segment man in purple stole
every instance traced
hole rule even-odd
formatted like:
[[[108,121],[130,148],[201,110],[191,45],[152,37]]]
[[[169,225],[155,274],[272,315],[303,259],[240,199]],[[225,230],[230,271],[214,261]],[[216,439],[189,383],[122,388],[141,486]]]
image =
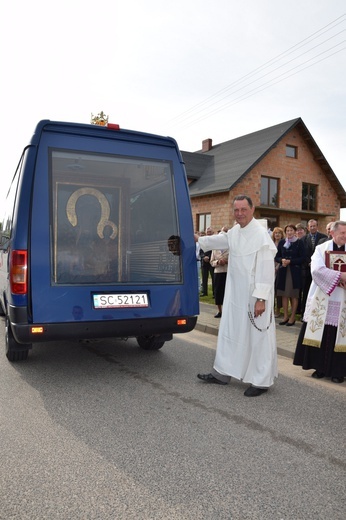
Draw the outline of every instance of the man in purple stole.
[[[346,375],[346,254],[345,250],[346,238],[346,221],[336,221],[332,233],[334,238],[317,246],[311,260],[312,281],[307,300],[303,323],[297,343],[293,364],[300,366],[305,370],[314,369],[312,377],[317,378],[330,377],[333,383],[343,383]]]

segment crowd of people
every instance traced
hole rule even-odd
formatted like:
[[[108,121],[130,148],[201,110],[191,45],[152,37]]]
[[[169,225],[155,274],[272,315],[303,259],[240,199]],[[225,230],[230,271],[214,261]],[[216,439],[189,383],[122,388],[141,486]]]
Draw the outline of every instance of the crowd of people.
[[[311,259],[317,245],[332,238],[330,231],[335,222],[330,222],[326,227],[327,235],[318,231],[318,225],[316,219],[310,219],[306,227],[300,223],[296,225],[292,224],[288,224],[284,229],[278,227],[273,230],[272,238],[278,250],[275,260],[276,273],[275,294],[280,303],[276,307],[275,317],[280,317],[281,307],[283,310],[283,320],[278,324],[291,326],[295,321],[296,314],[301,315],[301,321],[303,321],[307,298],[312,280],[311,271]],[[282,236],[280,241],[276,240],[280,232]],[[291,317],[288,316],[289,305],[291,309]]]
[[[303,320],[308,292],[312,281],[310,265],[312,255],[317,245],[331,239],[331,229],[334,222],[330,222],[326,228],[326,234],[319,232],[317,228],[317,221],[311,218],[306,227],[302,224],[287,224],[285,228],[277,227],[268,231],[277,249],[277,253],[274,260],[275,272],[275,307],[274,312],[275,318],[280,318],[283,312],[282,320],[278,324],[290,326],[295,325],[295,318],[297,314],[301,316]],[[208,296],[208,288],[210,284],[218,311],[214,318],[221,318],[222,312],[222,307],[228,262],[228,251],[214,250],[203,251],[198,241],[196,242],[196,251],[200,296]],[[227,233],[229,226],[224,226],[216,233],[210,226],[204,231],[197,232],[198,237],[209,236],[221,233]]]
[[[275,318],[280,318],[279,326],[295,326],[296,317],[300,315],[302,323],[293,363],[307,370],[313,369],[312,378],[329,377],[333,383],[343,383],[346,375],[346,278],[346,221],[329,222],[325,233],[319,233],[316,219],[309,220],[306,227],[302,224],[287,224],[284,229],[276,227],[271,231],[253,216],[254,208],[250,197],[241,194],[233,200],[234,225],[229,228],[225,226],[216,233],[209,227],[205,233],[195,233],[197,261],[200,261],[201,295],[208,295],[208,279],[209,275],[217,309],[216,319],[221,317],[215,359],[211,373],[198,373],[198,378],[205,382],[223,385],[228,384],[233,377],[250,385],[243,395],[250,397],[261,395],[272,386],[277,375],[276,338]]]

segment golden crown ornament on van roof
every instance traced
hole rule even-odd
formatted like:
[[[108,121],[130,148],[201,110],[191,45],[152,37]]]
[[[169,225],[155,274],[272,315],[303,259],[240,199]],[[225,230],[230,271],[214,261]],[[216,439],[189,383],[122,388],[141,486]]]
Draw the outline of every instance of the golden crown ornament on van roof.
[[[107,115],[102,111],[100,113],[95,116],[92,113],[91,116],[91,124],[102,126],[106,126],[108,123],[109,116]]]

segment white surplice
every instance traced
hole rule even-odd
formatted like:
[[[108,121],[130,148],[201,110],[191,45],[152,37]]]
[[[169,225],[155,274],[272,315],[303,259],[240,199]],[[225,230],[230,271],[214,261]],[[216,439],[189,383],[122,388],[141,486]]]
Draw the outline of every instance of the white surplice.
[[[231,376],[257,387],[268,387],[272,385],[277,374],[277,356],[275,322],[273,314],[274,298],[274,258],[277,252],[275,245],[267,231],[257,220],[253,219],[248,225],[242,228],[237,224],[225,234],[200,237],[199,242],[203,250],[220,249],[229,249],[228,269],[222,315],[220,323],[214,369],[221,374]],[[255,302],[259,298],[264,299],[266,309],[262,316],[255,318],[254,313]]]

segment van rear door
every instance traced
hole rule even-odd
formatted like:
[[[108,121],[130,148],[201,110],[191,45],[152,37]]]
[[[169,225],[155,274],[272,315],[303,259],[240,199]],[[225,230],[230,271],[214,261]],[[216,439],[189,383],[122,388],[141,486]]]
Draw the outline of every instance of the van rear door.
[[[179,251],[180,241],[185,237],[178,218],[180,204],[182,219],[187,223],[186,232],[189,236],[185,243],[189,244],[188,257],[194,258],[190,209],[186,202],[188,196],[185,175],[174,140],[124,131],[115,133],[108,129],[82,125],[83,131],[79,132],[73,127],[57,127],[52,123],[44,128],[38,149],[33,192],[29,267],[30,301],[33,323],[58,323],[74,321],[94,321],[128,319],[137,319],[144,311],[146,318],[178,314],[197,315],[196,298],[180,297],[178,306],[163,306],[160,296],[164,284],[168,293],[168,301],[176,301],[180,286],[184,283],[183,272],[185,261]],[[100,304],[101,295],[115,295],[119,293],[133,297],[131,302],[109,307]],[[178,192],[184,195],[185,207],[181,202]]]

